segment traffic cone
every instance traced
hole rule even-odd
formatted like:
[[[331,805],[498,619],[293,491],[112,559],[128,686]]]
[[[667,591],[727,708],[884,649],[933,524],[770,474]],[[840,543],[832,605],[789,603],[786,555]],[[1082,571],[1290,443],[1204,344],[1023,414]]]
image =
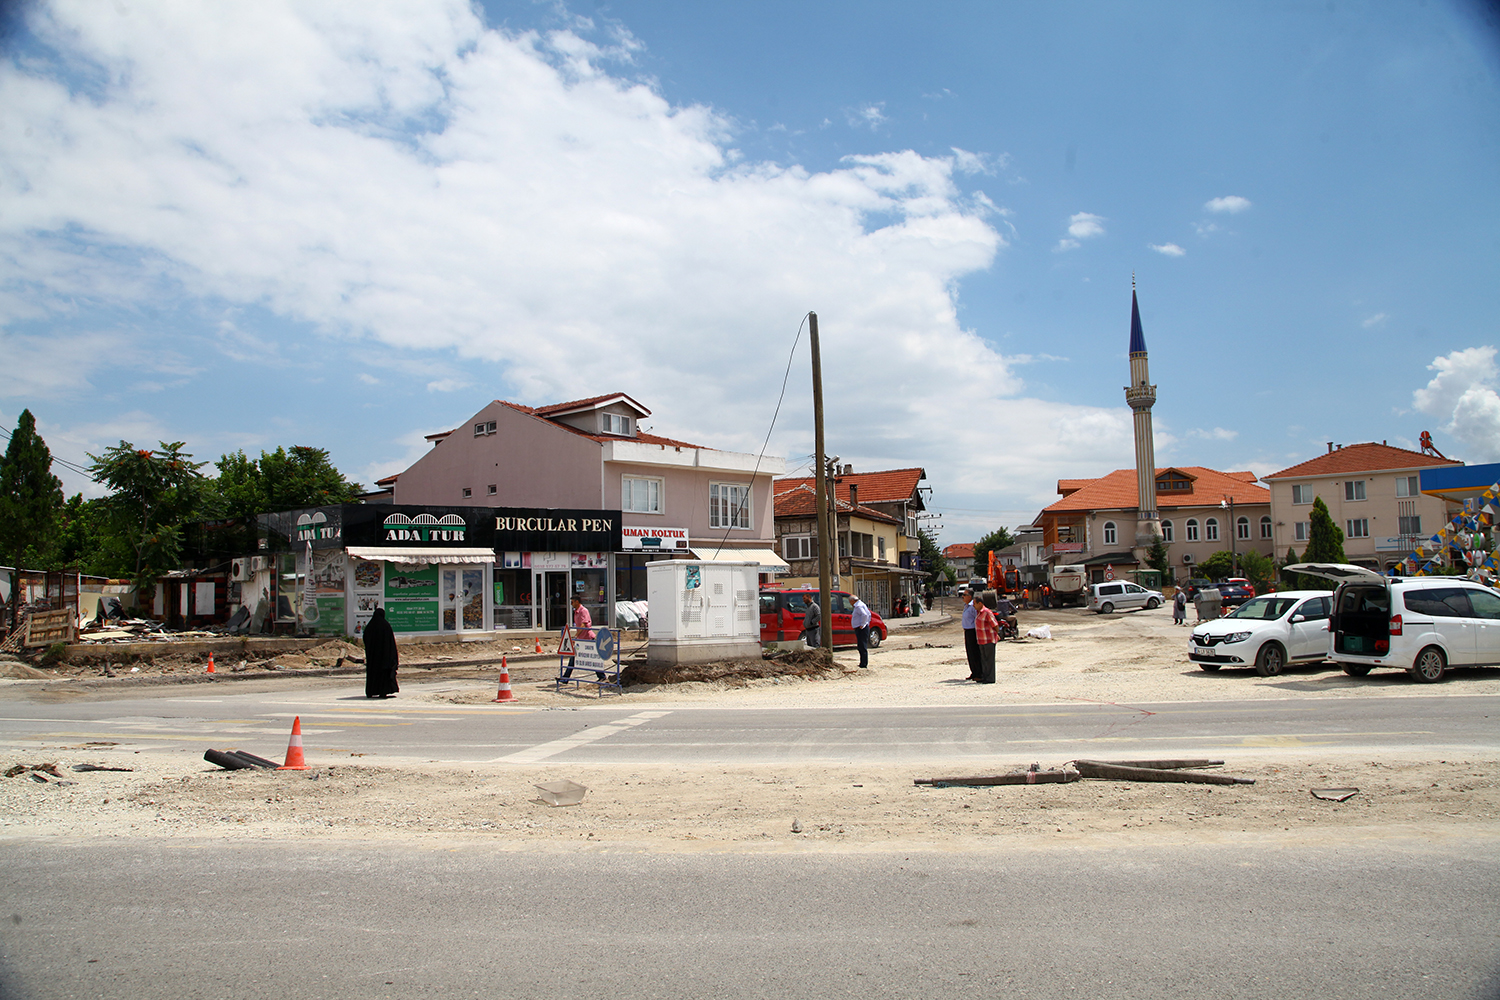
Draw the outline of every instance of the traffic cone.
[[[494,702],[507,702],[515,700],[511,687],[506,656],[502,656],[502,665],[497,696]]]
[[[294,722],[289,742],[285,764],[277,770],[305,770],[309,768],[305,761],[302,740],[300,721],[300,716],[294,718]]]
[[[543,652],[542,646],[539,636],[535,643],[535,653],[540,654]]]
[[[212,674],[216,673],[215,665],[212,651],[208,655],[207,667],[205,672],[208,674]]]

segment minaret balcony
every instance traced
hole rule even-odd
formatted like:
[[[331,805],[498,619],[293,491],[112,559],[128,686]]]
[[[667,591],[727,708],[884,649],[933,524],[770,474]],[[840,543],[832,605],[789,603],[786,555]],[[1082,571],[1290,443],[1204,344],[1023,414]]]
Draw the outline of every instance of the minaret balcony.
[[[1125,387],[1125,397],[1128,404],[1134,409],[1142,409],[1151,407],[1156,400],[1156,385],[1139,385],[1137,386]]]

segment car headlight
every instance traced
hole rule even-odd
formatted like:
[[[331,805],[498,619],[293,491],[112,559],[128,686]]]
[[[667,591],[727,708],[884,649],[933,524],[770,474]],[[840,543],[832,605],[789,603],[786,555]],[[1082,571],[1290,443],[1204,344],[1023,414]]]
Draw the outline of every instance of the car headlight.
[[[1244,631],[1230,634],[1224,637],[1223,642],[1228,643],[1234,643],[1244,641],[1251,637],[1252,633],[1248,631]]]

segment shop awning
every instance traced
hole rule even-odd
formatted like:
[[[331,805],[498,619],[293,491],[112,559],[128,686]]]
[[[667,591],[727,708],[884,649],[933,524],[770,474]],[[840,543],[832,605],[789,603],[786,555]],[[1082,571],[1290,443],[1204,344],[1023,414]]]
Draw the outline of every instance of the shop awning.
[[[386,561],[406,565],[451,564],[464,565],[494,563],[496,554],[490,549],[478,548],[449,548],[410,546],[348,546],[346,550],[350,556],[375,561]]]
[[[758,563],[768,572],[783,574],[790,572],[790,565],[770,549],[708,549],[691,549],[692,557],[701,561],[746,562]]]

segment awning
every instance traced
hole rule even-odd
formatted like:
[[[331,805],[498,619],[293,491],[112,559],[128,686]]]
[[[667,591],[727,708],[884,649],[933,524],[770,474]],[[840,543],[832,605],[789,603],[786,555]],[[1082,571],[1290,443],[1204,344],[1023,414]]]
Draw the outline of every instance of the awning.
[[[783,574],[790,573],[790,565],[770,549],[729,549],[691,549],[692,557],[701,561],[744,562],[758,563],[765,571]]]
[[[403,565],[453,564],[462,565],[494,563],[496,554],[490,549],[476,548],[451,548],[396,546],[349,546],[346,550],[350,556],[375,561],[387,561]]]

